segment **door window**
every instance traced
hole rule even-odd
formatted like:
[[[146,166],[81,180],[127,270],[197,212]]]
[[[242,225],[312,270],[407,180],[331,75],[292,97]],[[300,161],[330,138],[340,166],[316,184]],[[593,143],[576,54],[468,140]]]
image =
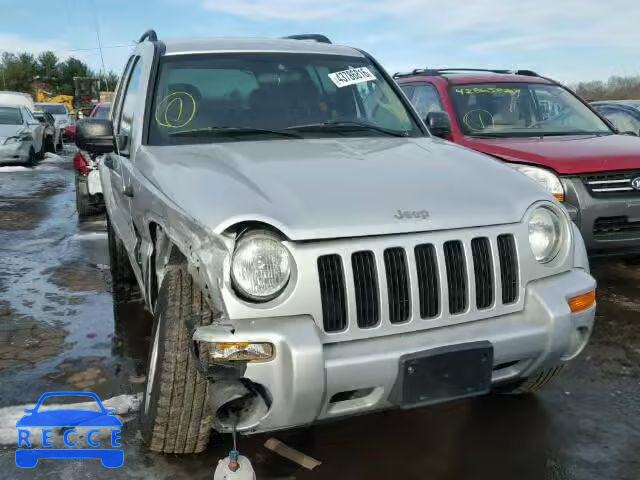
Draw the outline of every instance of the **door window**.
[[[131,137],[137,102],[140,92],[139,92],[142,66],[138,57],[135,61],[127,87],[124,93],[123,102],[117,128],[119,135],[124,136]]]
[[[415,91],[413,92],[412,101],[421,118],[425,118],[429,112],[440,111],[443,110],[439,95],[434,86],[430,84],[415,85]]]

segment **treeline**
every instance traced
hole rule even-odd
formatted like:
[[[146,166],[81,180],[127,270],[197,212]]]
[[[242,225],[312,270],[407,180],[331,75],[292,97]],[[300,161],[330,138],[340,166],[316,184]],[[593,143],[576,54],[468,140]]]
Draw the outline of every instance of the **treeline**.
[[[34,94],[33,84],[38,80],[51,86],[48,92],[54,95],[74,95],[73,77],[103,77],[90,69],[84,62],[71,56],[62,62],[53,51],[45,51],[36,56],[29,53],[17,53],[3,52],[0,58],[0,90],[17,91]],[[110,71],[104,78],[105,82],[103,89],[108,90],[114,90],[119,76]]]
[[[631,99],[636,100],[640,99],[640,76],[634,77],[624,77],[612,76],[606,81],[596,81],[582,82],[574,87],[577,93],[583,98],[588,101],[605,100],[626,100]]]

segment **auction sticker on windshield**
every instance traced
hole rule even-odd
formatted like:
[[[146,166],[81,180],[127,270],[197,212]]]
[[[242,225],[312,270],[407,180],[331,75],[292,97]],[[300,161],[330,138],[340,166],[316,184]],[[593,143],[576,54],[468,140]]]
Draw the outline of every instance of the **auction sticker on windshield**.
[[[367,67],[360,67],[356,68],[353,68],[328,74],[329,77],[338,88],[370,81],[375,81],[376,78],[373,74]]]

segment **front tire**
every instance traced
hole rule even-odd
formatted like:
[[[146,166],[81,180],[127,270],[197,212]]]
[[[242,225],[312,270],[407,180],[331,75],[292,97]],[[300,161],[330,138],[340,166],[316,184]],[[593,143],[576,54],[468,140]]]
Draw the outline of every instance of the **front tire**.
[[[142,407],[141,421],[143,438],[150,450],[163,453],[192,454],[204,451],[208,445],[213,420],[208,397],[209,380],[196,368],[197,361],[191,351],[192,326],[212,323],[212,314],[200,289],[196,286],[184,265],[170,265],[164,276],[156,304],[147,378],[147,386]]]
[[[520,395],[533,393],[540,390],[562,371],[564,365],[560,365],[549,369],[548,369],[526,378],[513,383],[507,384],[496,389],[497,393],[511,395]]]
[[[117,236],[112,226],[108,216],[107,217],[108,248],[109,252],[110,266],[113,288],[123,285],[130,285],[136,283],[135,275],[131,266],[128,255],[123,243]]]
[[[87,182],[87,178],[77,173],[75,175],[76,207],[78,214],[79,218],[82,219],[87,217],[94,213],[94,209],[89,200],[89,195]]]

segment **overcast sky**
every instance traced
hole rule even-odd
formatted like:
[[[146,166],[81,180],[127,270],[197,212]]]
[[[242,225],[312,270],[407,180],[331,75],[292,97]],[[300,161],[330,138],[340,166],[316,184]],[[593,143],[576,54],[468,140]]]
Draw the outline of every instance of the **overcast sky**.
[[[0,50],[37,52],[47,49],[55,50],[61,58],[73,55],[84,60],[97,70],[101,69],[101,58],[97,49],[96,22],[100,30],[106,68],[120,72],[132,44],[145,29],[155,28],[160,38],[219,36],[281,36],[294,33],[325,33],[335,42],[363,48],[378,58],[390,72],[418,67],[458,67],[529,68],[570,84],[580,80],[605,79],[612,75],[640,75],[640,0],[537,0],[530,2],[514,0],[383,0],[120,0],[95,1],[91,0],[64,0],[48,1],[0,0]]]

